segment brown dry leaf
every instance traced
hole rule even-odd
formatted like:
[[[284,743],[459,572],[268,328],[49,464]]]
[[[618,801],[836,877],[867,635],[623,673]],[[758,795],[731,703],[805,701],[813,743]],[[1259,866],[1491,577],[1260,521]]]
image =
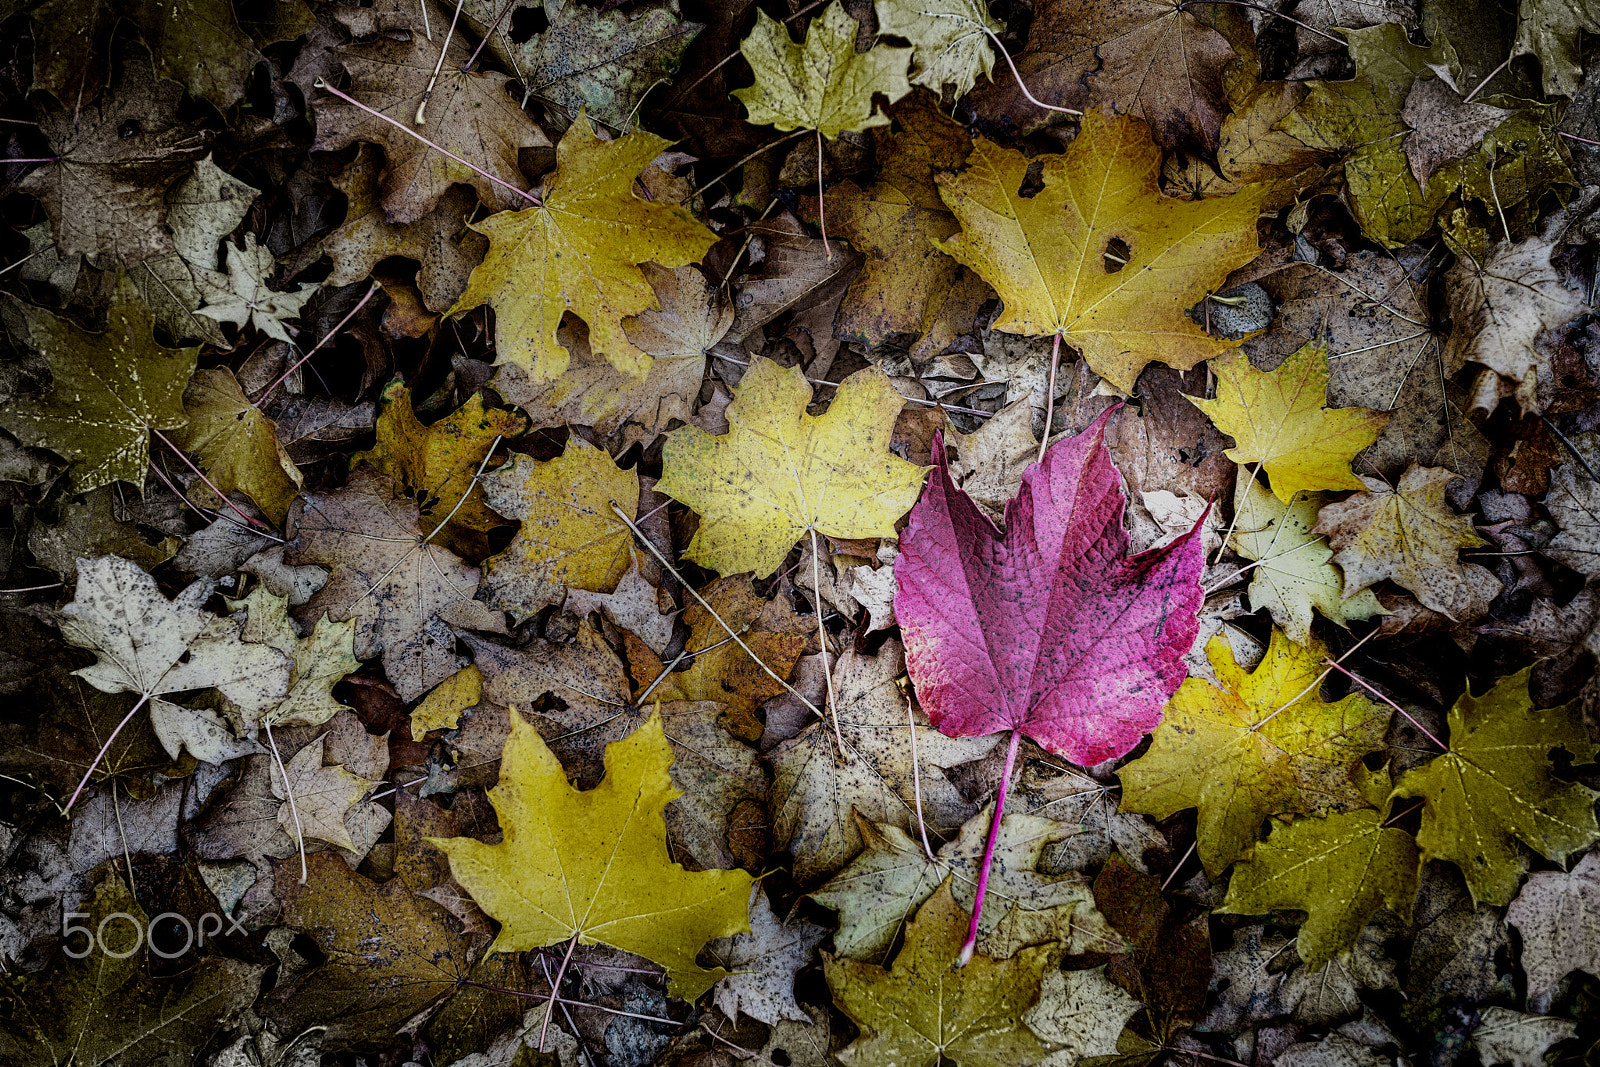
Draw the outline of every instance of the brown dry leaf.
[[[843,868],[864,846],[853,811],[874,822],[908,830],[916,820],[909,740],[913,714],[897,681],[905,673],[904,654],[899,642],[889,641],[874,658],[847,651],[832,668],[837,696],[833,710],[847,750],[838,753],[832,726],[818,721],[771,752],[775,775],[772,798],[775,840],[793,854],[795,879],[811,885]],[[951,739],[923,724],[925,716],[917,716],[917,731],[922,813],[931,835],[951,836],[976,810],[944,775],[944,769],[981,758],[993,749],[1003,735]]]
[[[605,594],[591,592],[580,589],[569,589],[563,606],[566,611],[581,617],[598,610],[614,625],[637,636],[658,656],[664,655],[674,636],[676,612],[663,613],[660,608],[660,593],[641,573],[636,552],[630,567],[616,584],[614,592]]]
[[[324,955],[323,961],[289,978],[273,990],[261,1010],[262,1016],[296,1033],[310,1025],[325,1026],[333,1040],[370,1041],[373,1034],[391,1033],[410,1018],[453,992],[470,971],[474,938],[456,932],[443,908],[419,895],[405,873],[381,885],[351,869],[337,853],[319,852],[307,857],[311,875],[303,885],[296,877],[282,876],[276,882],[285,922],[309,935]]]
[[[512,363],[500,364],[492,385],[508,400],[525,410],[538,426],[564,422],[591,426],[602,436],[620,434],[619,455],[636,442],[649,442],[673,422],[688,423],[704,377],[706,353],[724,337],[734,319],[734,309],[693,265],[672,270],[650,263],[640,266],[661,305],[623,322],[629,341],[652,357],[652,365],[643,380],[619,370],[590,347],[587,331],[579,324],[563,330],[561,341],[571,355],[567,372],[544,382],[533,382],[522,368]]]
[[[452,626],[503,632],[504,618],[473,599],[480,583],[479,569],[467,566],[451,551],[426,541],[416,501],[397,496],[394,482],[363,464],[343,488],[304,495],[290,511],[289,529],[298,535],[287,557],[291,563],[314,563],[331,568],[328,583],[307,604],[312,616],[326,613],[331,620],[356,620],[355,654],[364,660],[381,654],[387,676],[404,701],[415,700],[459,670]]]
[[[290,277],[325,253],[332,259],[332,270],[324,285],[345,286],[367,277],[385,257],[400,256],[419,261],[416,283],[428,311],[440,314],[449,308],[465,289],[472,269],[482,260],[489,241],[465,225],[477,207],[476,197],[464,186],[450,185],[431,211],[410,224],[391,224],[382,206],[380,181],[384,159],[373,145],[362,142],[355,160],[331,180],[349,202],[343,224],[298,254],[287,272]]]
[[[741,1013],[772,1026],[784,1020],[808,1022],[810,1018],[795,1001],[793,989],[795,974],[810,964],[814,953],[830,932],[801,918],[782,923],[773,912],[764,891],[758,886],[753,890],[749,932],[711,941],[706,949],[716,964],[730,972],[715,986],[714,1003],[728,1018],[737,1021]]]
[[[1462,158],[1480,149],[1485,136],[1514,112],[1480,102],[1467,102],[1441,77],[1417,79],[1406,98],[1401,117],[1412,130],[1401,144],[1419,186],[1425,186],[1432,174],[1442,165]]]
[[[408,129],[417,126],[430,140],[517,189],[526,187],[518,162],[519,149],[551,147],[549,140],[506,90],[508,75],[482,72],[462,73],[471,52],[461,35],[410,33],[405,41],[388,37],[347,45],[337,50],[339,60],[350,74],[349,95]],[[362,140],[384,147],[387,164],[381,182],[383,206],[392,224],[414,224],[432,212],[452,184],[470,184],[484,203],[497,211],[526,207],[529,201],[374,116],[325,94],[316,97],[317,137],[313,149],[332,152]],[[448,39],[449,47],[440,67],[441,45]]]
[[[482,480],[489,505],[508,518],[521,520],[521,529],[505,550],[486,561],[485,570],[492,603],[520,623],[549,605],[560,603],[570,587],[601,592],[614,590],[631,560],[632,542],[628,527],[612,508],[613,502],[628,516],[638,515],[639,483],[637,472],[617,469],[609,454],[572,435],[561,457],[542,463],[521,455]]]
[[[1263,202],[1263,211],[1278,211],[1294,201],[1301,191],[1317,183],[1323,171],[1317,164],[1323,153],[1307,146],[1277,125],[1306,99],[1307,90],[1302,82],[1254,82],[1230,70],[1224,74],[1232,110],[1222,122],[1215,166],[1206,159],[1170,157],[1163,168],[1166,181],[1195,199],[1235,194],[1251,183],[1265,184],[1272,190]]]
[[[997,522],[1002,518],[1006,503],[1018,493],[1025,470],[1037,461],[1039,444],[1032,430],[1034,410],[1029,397],[1024,397],[1003,408],[969,435],[953,429],[945,442],[956,449],[956,459],[951,461],[950,472],[955,483]]]
[[[42,99],[38,105],[39,128],[58,160],[33,169],[16,185],[19,190],[38,197],[49,217],[58,256],[86,255],[95,265],[110,268],[118,261],[129,265],[174,249],[173,239],[163,225],[167,212],[164,193],[185,171],[204,146],[204,137],[177,117],[183,89],[174,82],[154,77],[137,63],[128,63],[121,79],[93,105]]]
[[[1314,532],[1326,536],[1337,551],[1334,560],[1345,576],[1344,596],[1348,598],[1378,581],[1389,578],[1416,595],[1423,605],[1460,622],[1473,621],[1487,612],[1491,600],[1501,592],[1501,584],[1485,567],[1458,561],[1458,550],[1489,544],[1474,532],[1469,518],[1452,512],[1444,500],[1446,487],[1458,477],[1451,470],[1412,466],[1395,487],[1374,479],[1362,478],[1369,490],[1322,508]]]
[[[1147,122],[1163,147],[1197,146],[1207,151],[1216,150],[1225,107],[1222,74],[1236,53],[1224,37],[1172,0],[1052,0],[1036,7],[1025,48],[1015,60],[1034,97],[1047,103],[1087,111],[1112,105]],[[974,93],[971,101],[985,121],[998,127],[1030,131],[1054,116],[1023,98],[1012,79],[1003,78]]]
[[[1590,310],[1582,295],[1567,288],[1551,262],[1554,245],[1540,237],[1532,237],[1516,244],[1502,243],[1493,247],[1481,269],[1463,254],[1447,277],[1446,286],[1453,320],[1452,333],[1444,353],[1447,364],[1454,370],[1466,360],[1484,364],[1516,385],[1516,396],[1523,412],[1531,415],[1542,409],[1537,392],[1540,371],[1549,376],[1549,353],[1534,344],[1545,330],[1557,327]]]
[[[296,836],[297,830],[306,837],[325,841],[355,852],[356,845],[345,825],[346,814],[376,784],[338,765],[324,766],[325,737],[320,737],[302,748],[285,766],[285,775],[280,775],[273,766],[272,793],[283,801],[278,813],[279,826],[290,836]],[[290,792],[293,796],[293,806],[289,801]]]
[[[717,701],[750,715],[763,702],[787,691],[737,644],[697,600],[683,611],[683,622],[691,629],[684,651],[696,659],[687,669],[671,674],[651,692],[650,699]],[[755,594],[750,576],[736,575],[718,579],[701,591],[701,595],[757,656],[780,677],[787,679],[815,627],[789,611],[787,619],[771,620],[762,614],[770,603]],[[663,668],[659,660],[630,650],[630,661],[641,690],[654,682]]]
[[[929,296],[950,289],[961,266],[929,242],[951,237],[960,227],[939,195],[935,174],[958,168],[973,146],[965,128],[939,112],[936,99],[919,91],[891,109],[896,125],[873,131],[877,157],[885,163],[876,180],[864,189],[849,180],[828,190],[826,204],[828,225],[866,257],[842,304],[836,326],[839,335],[874,347],[898,335],[920,335],[926,332]]]

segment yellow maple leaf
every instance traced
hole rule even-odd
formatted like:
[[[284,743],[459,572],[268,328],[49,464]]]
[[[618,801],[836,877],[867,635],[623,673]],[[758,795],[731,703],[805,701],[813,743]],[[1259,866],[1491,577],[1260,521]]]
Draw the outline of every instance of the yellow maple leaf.
[[[894,536],[894,522],[916,502],[926,471],[889,453],[888,442],[903,401],[881,369],[868,368],[845,379],[825,414],[813,417],[805,412],[813,393],[798,367],[786,369],[767,359],[758,359],[736,388],[727,412],[730,433],[717,438],[692,425],[670,433],[663,455],[663,475],[655,491],[674,497],[696,511],[702,520],[685,556],[724,575],[752,571],[762,578],[774,572],[799,539],[810,531],[843,539]]]
[[[656,296],[638,265],[648,261],[675,268],[699,261],[717,237],[682,206],[639,198],[631,189],[636,178],[671,142],[640,130],[610,141],[599,140],[581,111],[556,148],[556,168],[539,206],[495,214],[472,226],[490,239],[490,248],[450,315],[488,303],[495,311],[497,363],[515,363],[537,382],[564,373],[570,357],[555,335],[563,314],[572,311],[588,325],[591,347],[619,369],[640,377],[651,367],[651,357],[628,339],[622,320],[658,306]]]
[[[935,245],[979,274],[1000,294],[1005,307],[994,328],[1028,336],[1055,336],[1081,350],[1093,369],[1123,392],[1131,392],[1142,367],[1156,360],[1184,370],[1238,343],[1208,336],[1185,312],[1232,271],[1257,256],[1256,220],[1266,191],[1253,185],[1230,197],[1184,202],[1160,195],[1161,154],[1141,120],[1085,114],[1082,130],[1065,154],[1033,159],[979,138],[963,173],[940,176],[941,194],[962,225],[962,232]],[[1030,198],[1020,194],[1031,166],[1042,163],[1043,188]]]
[[[520,622],[549,605],[562,603],[569,587],[598,592],[612,592],[632,561],[630,531],[611,508],[613,500],[630,516],[637,512],[639,492],[637,472],[619,470],[606,453],[574,435],[561,456],[542,463],[521,455],[483,480],[490,504],[500,513],[522,521],[521,531],[504,550],[484,563],[493,605],[509,612]]]
[[[804,44],[794,44],[785,26],[758,9],[756,23],[739,48],[755,75],[755,84],[732,93],[746,106],[750,123],[775,125],[779,130],[813,129],[831,140],[848,130],[857,132],[889,123],[889,117],[874,112],[873,93],[882,92],[893,102],[911,91],[907,73],[913,50],[878,45],[861,54],[855,48],[859,24],[845,10],[842,3],[835,3],[810,24]]]
[[[1147,753],[1118,771],[1124,786],[1123,810],[1164,817],[1189,807],[1198,807],[1197,830],[1199,857],[1213,877],[1253,847],[1263,818],[1288,813],[1310,814],[1365,806],[1365,800],[1350,772],[1365,753],[1383,749],[1388,712],[1357,692],[1331,704],[1322,701],[1316,690],[1326,652],[1319,642],[1300,646],[1275,629],[1263,661],[1253,672],[1238,665],[1225,638],[1213,637],[1205,650],[1222,688],[1196,676],[1186,680],[1167,706]]]
[[[1272,491],[1286,505],[1297,492],[1365,488],[1363,481],[1349,468],[1354,455],[1374,442],[1387,417],[1363,408],[1327,408],[1328,354],[1326,343],[1313,339],[1268,373],[1256,370],[1242,352],[1229,353],[1212,364],[1218,376],[1217,397],[1212,400],[1191,398],[1216,427],[1238,442],[1226,454],[1238,464],[1259,463],[1269,475]]]
[[[194,453],[198,463],[222,492],[242,491],[252,499],[273,522],[281,524],[304,478],[277,438],[275,423],[260,412],[244,395],[231,369],[218,368],[198,371],[189,382],[184,395],[184,406],[189,422],[171,433],[174,445]],[[219,506],[222,502],[203,489],[209,506]]]
[[[687,871],[667,854],[664,809],[681,794],[668,776],[673,756],[657,712],[631,735],[606,747],[606,775],[594,790],[576,791],[536,730],[512,710],[510,735],[504,747],[500,782],[489,794],[505,837],[494,846],[469,838],[429,839],[447,854],[454,877],[502,928],[490,952],[520,952],[575,939],[582,944],[602,943],[652,959],[666,969],[671,994],[693,1000],[727,973],[720,968],[704,971],[695,960],[706,941],[749,930],[748,906],[753,878],[742,870]]]
[[[430,425],[424,425],[414,414],[410,393],[402,379],[391,380],[382,395],[375,447],[352,456],[352,469],[364,461],[395,480],[402,494],[416,500],[425,529],[450,516],[438,539],[451,547],[482,541],[475,536],[507,523],[488,508],[483,489],[473,483],[479,468],[497,438],[516,436],[527,426],[527,419],[516,411],[488,408],[481,393],[474,394],[460,409]]]

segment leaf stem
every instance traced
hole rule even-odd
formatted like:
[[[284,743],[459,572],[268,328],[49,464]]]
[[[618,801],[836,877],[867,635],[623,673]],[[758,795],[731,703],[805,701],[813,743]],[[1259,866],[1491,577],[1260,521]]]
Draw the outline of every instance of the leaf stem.
[[[148,702],[150,694],[142,694],[139,700],[115,728],[97,753],[78,785],[62,810],[63,815],[67,816],[101,760],[107,753],[111,744],[136,713]]]
[[[554,978],[551,982],[551,991],[540,1032],[539,1040],[536,1051],[542,1053],[554,1008],[560,993],[560,986],[569,965],[581,931],[575,931],[568,944],[566,952]]]
[[[1325,659],[1326,663],[1333,669],[1337,670],[1383,701],[1397,711],[1419,731],[1444,752],[1449,753],[1451,749],[1397,703],[1336,661]]]
[[[368,303],[381,287],[378,283],[374,282],[369,290],[355,306],[303,356],[287,369],[280,378],[273,382],[253,405],[260,410],[275,390],[329,340],[338,334],[361,309]]]
[[[755,654],[705,599],[683,577],[665,556],[613,500],[612,510],[639,540],[712,617],[730,637],[765,673],[776,681],[821,719],[827,720],[828,716],[786,680],[778,675],[768,664]]]
[[[907,700],[907,707],[915,807],[919,832],[925,855],[930,864],[937,861],[928,839],[923,813],[920,791],[920,774],[917,750],[915,712],[910,700]]]
[[[973,911],[966,940],[957,958],[957,967],[965,967],[971,960],[979,932],[979,927],[993,856],[1001,826],[1009,786],[1022,734],[1019,728],[1012,731],[995,803],[995,811],[980,869],[973,905]]]
[[[159,429],[152,426],[148,429],[177,456],[210,489],[232,510],[253,527],[264,529],[271,529],[249,515],[232,502],[230,498],[215,485],[204,472],[197,467],[182,450],[178,449]]]
[[[823,141],[820,128],[816,132],[817,149],[818,209],[819,227],[826,257],[830,262],[833,256],[827,235],[824,202],[823,173]]]
[[[820,555],[815,527],[808,529],[811,546],[813,579],[814,609],[817,621],[818,633],[826,686],[826,700],[825,709],[829,714],[829,720],[833,728],[841,755],[847,751],[837,719],[837,701],[831,671],[828,644],[828,637],[823,621],[823,609],[820,579]]]
[[[1032,103],[1039,107],[1047,110],[1081,117],[1083,113],[1079,110],[1047,104],[1033,96],[1021,78],[1009,52],[999,38],[989,28],[972,19],[974,24],[986,34],[995,45],[1005,60],[1022,94]]]
[[[272,734],[270,721],[263,721],[268,741],[284,786],[284,792],[295,827],[302,872],[300,884],[305,885],[308,880],[308,871],[304,841],[303,827],[299,817],[292,787],[280,754]]]
[[[424,90],[412,123],[419,126],[426,124],[425,112],[431,94],[435,86],[461,13],[464,0],[457,0],[452,19],[440,51],[436,65]]]
[[[533,207],[543,207],[543,201],[531,193],[486,171],[419,134],[404,124],[359,101],[331,85],[320,77],[314,82],[314,86],[375,117],[401,130],[418,141],[466,167],[493,183],[502,186],[530,203]]]
[[[1045,419],[1038,457],[1036,463],[1042,466],[1050,438],[1052,419],[1055,400],[1054,396],[1061,345],[1061,334],[1058,330],[1054,336],[1049,376],[1045,401]]]

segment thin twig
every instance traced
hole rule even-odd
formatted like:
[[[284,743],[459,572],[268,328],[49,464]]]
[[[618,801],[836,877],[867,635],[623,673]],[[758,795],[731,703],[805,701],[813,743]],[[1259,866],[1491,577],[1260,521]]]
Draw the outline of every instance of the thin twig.
[[[1198,842],[1198,837],[1191,844],[1183,856],[1179,859],[1160,886],[1160,892],[1165,892],[1173,880],[1191,855],[1195,852]]]
[[[696,196],[702,193],[708,188],[725,178],[758,156],[776,147],[783,145],[805,133],[805,128],[801,127],[788,135],[776,141],[766,144],[750,153],[723,172],[706,182],[690,193],[686,200],[691,200]]]
[[[441,47],[436,65],[424,90],[413,120],[414,125],[426,125],[425,111],[432,92],[435,86],[462,10],[464,0],[457,0],[452,19],[447,34]]]
[[[808,529],[812,552],[813,590],[816,602],[814,608],[816,614],[823,667],[826,685],[826,699],[825,710],[830,712],[829,720],[832,725],[841,753],[845,751],[845,744],[837,719],[837,702],[831,672],[827,633],[823,621],[822,588],[820,582],[820,555],[815,527]]]
[[[359,101],[329,84],[320,77],[314,82],[314,86],[379,119],[405,132],[410,136],[445,156],[459,163],[488,180],[509,190],[535,207],[543,207],[543,201],[531,193],[494,175],[417,133],[406,125]]]
[[[753,661],[766,673],[821,719],[827,720],[827,715],[754,653],[707,601],[684,578],[664,555],[636,525],[616,503],[611,501],[612,509],[640,542],[655,556],[668,571],[696,600]]]
[[[560,993],[560,986],[577,944],[579,933],[575,931],[569,942],[565,955],[554,979],[551,983],[550,997],[546,1009],[536,1050],[541,1053],[545,1051],[544,1046],[555,1003]]]
[[[1484,78],[1473,91],[1462,100],[1463,104],[1470,103],[1489,83],[1495,77],[1509,66],[1515,58],[1515,53],[1504,61]]]
[[[1054,336],[1050,369],[1045,400],[1045,417],[1042,437],[1036,463],[1042,466],[1050,438],[1053,412],[1055,401],[1054,395],[1059,361],[1061,341],[1061,334],[1058,330]]]
[[[907,710],[909,723],[911,758],[915,806],[919,833],[926,858],[930,863],[937,862],[929,842],[925,826],[920,793],[920,775],[917,749],[915,713],[912,703],[907,700]]]
[[[1007,63],[1022,94],[1034,105],[1047,110],[1081,117],[1082,111],[1048,104],[1035,98],[1021,78],[1009,52],[1001,41],[992,31],[973,20],[973,24],[983,31],[996,46]]]
[[[1177,6],[1177,10],[1182,11],[1193,3],[1212,3],[1249,8],[1290,22],[1341,46],[1346,46],[1348,42],[1344,39],[1333,35],[1275,10],[1244,0],[1189,0]]]
[[[817,152],[818,214],[819,222],[819,228],[826,258],[831,261],[833,256],[827,234],[825,216],[823,178],[824,151],[821,132],[819,128],[816,132]]]
[[[997,413],[948,404],[935,400],[927,400],[901,395],[903,402],[926,407],[940,408],[944,410],[986,418],[991,418]],[[751,363],[714,351],[708,353],[713,359],[720,360],[744,367],[750,367]],[[808,377],[804,377],[807,382],[817,386],[824,386],[838,389],[841,383]]]
[[[87,784],[100,761],[107,753],[111,744],[136,713],[150,700],[150,694],[142,694],[139,700],[119,723],[97,753],[75,790],[62,810],[63,815],[69,814],[77,799]]]
[[[1447,753],[1451,751],[1448,745],[1439,740],[1436,736],[1393,700],[1335,661],[1325,660],[1334,669],[1338,670],[1396,710],[1419,731],[1443,751]]]
[[[270,721],[263,721],[270,748],[283,782],[285,795],[295,827],[302,872],[300,884],[305,885],[309,879],[304,840],[303,827],[298,813],[293,790],[280,754],[272,734]]]
[[[175,445],[156,427],[150,425],[149,430],[163,443],[216,495],[232,510],[253,527],[268,529],[266,525],[253,518],[233,503],[229,497],[210,480],[208,476],[195,465],[182,450]]]
[[[348,323],[372,298],[382,287],[375,281],[368,291],[356,305],[302,357],[292,365],[255,401],[254,406],[259,410],[281,384],[318,351],[333,337],[337,335]]]
[[[516,0],[505,0],[499,11],[483,35],[479,43],[466,62],[459,68],[461,73],[469,73],[488,41],[498,29],[500,22],[508,12],[517,6]]]

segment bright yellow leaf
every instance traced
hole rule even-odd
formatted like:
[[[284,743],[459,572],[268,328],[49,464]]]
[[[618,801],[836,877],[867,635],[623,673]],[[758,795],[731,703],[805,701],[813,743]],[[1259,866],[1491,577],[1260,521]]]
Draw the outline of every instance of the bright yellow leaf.
[[[666,968],[670,993],[692,1001],[727,973],[723,969],[702,970],[695,960],[706,941],[749,930],[748,907],[753,879],[743,870],[713,870],[691,873],[669,858],[663,809],[681,794],[668,776],[673,757],[658,712],[629,736],[606,747],[606,775],[593,790],[577,791],[534,727],[513,710],[510,735],[504,747],[500,782],[489,794],[505,838],[494,846],[466,837],[430,840],[447,853],[454,877],[502,928],[490,952],[523,952],[576,938],[580,944],[604,943],[651,959]]]
[[[568,350],[555,339],[563,313],[573,312],[588,325],[591,347],[619,369],[641,378],[651,366],[651,357],[627,339],[622,320],[658,306],[656,296],[638,265],[648,261],[674,268],[698,261],[716,240],[714,234],[679,205],[637,197],[631,188],[641,171],[672,143],[640,130],[610,141],[600,141],[581,112],[556,147],[556,167],[539,206],[494,214],[472,227],[490,238],[490,249],[450,314],[487,304],[495,309],[497,363],[516,363],[536,382],[563,374],[569,363]]]
[[[390,382],[382,395],[375,447],[351,457],[352,468],[365,461],[395,481],[401,492],[417,501],[424,528],[430,530],[448,515],[451,519],[437,540],[452,547],[507,522],[488,508],[483,489],[472,482],[496,438],[516,436],[528,425],[525,417],[512,410],[487,408],[482,393],[474,394],[461,408],[431,425],[425,425],[415,416],[408,387],[399,378]]]
[[[475,663],[448,678],[426,696],[411,713],[410,731],[413,740],[420,741],[428,732],[438,729],[455,729],[459,723],[461,712],[480,703],[482,699],[483,675]]]
[[[1094,111],[1084,115],[1082,130],[1065,154],[1032,158],[979,138],[963,172],[941,178],[941,192],[964,231],[935,245],[981,275],[1001,296],[1005,308],[994,328],[1031,337],[1059,334],[1064,342],[1080,349],[1093,369],[1123,392],[1131,392],[1141,369],[1152,360],[1186,369],[1238,343],[1208,336],[1185,311],[1259,252],[1255,223],[1266,191],[1253,185],[1230,197],[1193,201],[1172,200],[1160,194],[1161,154],[1144,123],[1126,116],[1106,118]],[[1042,164],[1042,188],[1030,198],[1020,195],[1031,166]]]
[[[729,433],[717,438],[694,426],[670,433],[663,455],[663,475],[655,490],[679,500],[701,515],[701,524],[685,556],[724,575],[752,571],[762,578],[775,571],[798,540],[810,531],[839,538],[894,537],[894,522],[916,502],[926,471],[889,453],[890,434],[904,402],[882,371],[872,367],[846,378],[823,416],[806,414],[813,392],[798,366],[786,370],[770,360],[758,359],[741,381],[727,410]]]
[[[1211,364],[1218,375],[1217,398],[1192,400],[1221,431],[1233,437],[1238,444],[1226,454],[1239,464],[1259,463],[1269,476],[1272,490],[1281,502],[1288,504],[1297,492],[1365,488],[1349,466],[1355,455],[1374,442],[1387,417],[1363,408],[1327,408],[1328,354],[1325,342],[1313,340],[1300,348],[1270,373],[1256,370],[1242,352],[1229,353]]]
[[[1123,809],[1164,818],[1187,807],[1198,807],[1197,831],[1199,856],[1212,876],[1251,850],[1264,817],[1288,813],[1308,814],[1366,806],[1351,769],[1366,753],[1383,749],[1388,711],[1357,693],[1328,705],[1317,692],[1326,651],[1319,643],[1299,646],[1274,629],[1265,657],[1255,671],[1249,673],[1235,661],[1227,640],[1214,636],[1205,650],[1222,688],[1196,676],[1186,680],[1169,703],[1148,752],[1119,771],[1124,787]]]
[[[842,3],[834,3],[810,23],[804,43],[795,45],[785,26],[758,9],[756,23],[739,48],[755,74],[755,84],[733,93],[746,107],[750,123],[775,125],[780,130],[813,129],[832,140],[847,130],[856,132],[890,123],[887,116],[874,113],[873,93],[882,92],[891,103],[911,91],[907,73],[913,50],[879,44],[861,54],[855,48],[859,23],[846,12]]]
[[[549,605],[562,603],[569,587],[598,592],[612,592],[632,561],[630,532],[610,506],[614,500],[630,517],[637,512],[639,493],[638,473],[618,469],[607,454],[574,435],[561,457],[542,463],[521,455],[482,480],[493,509],[510,518],[523,520],[520,532],[504,550],[484,563],[492,603],[522,621]]]

